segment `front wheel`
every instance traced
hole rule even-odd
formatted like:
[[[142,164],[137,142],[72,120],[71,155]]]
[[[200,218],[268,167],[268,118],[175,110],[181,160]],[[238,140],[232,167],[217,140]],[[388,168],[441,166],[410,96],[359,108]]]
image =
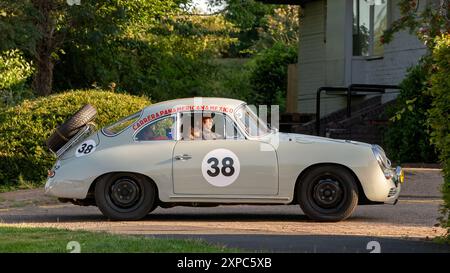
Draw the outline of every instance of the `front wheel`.
[[[339,166],[332,166],[328,165],[315,168],[308,172],[299,183],[297,195],[298,201],[304,213],[311,219],[319,221],[339,221],[347,219],[353,212],[358,202],[358,190],[355,179],[347,169]]]
[[[133,174],[122,174],[118,173],[114,174],[106,175],[97,182],[95,189],[96,204],[103,214],[110,219],[115,220],[137,220],[146,216],[154,207],[156,199],[156,189],[153,183],[141,176]]]

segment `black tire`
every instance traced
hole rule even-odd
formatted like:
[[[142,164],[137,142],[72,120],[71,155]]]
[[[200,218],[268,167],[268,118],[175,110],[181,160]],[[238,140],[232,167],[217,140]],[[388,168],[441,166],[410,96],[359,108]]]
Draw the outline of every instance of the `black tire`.
[[[72,116],[61,125],[57,127],[51,136],[47,139],[46,144],[49,149],[56,153],[59,149],[63,146],[85,125],[94,119],[97,113],[96,109],[92,105],[86,104],[80,109]]]
[[[297,197],[301,208],[306,215],[311,219],[319,221],[333,222],[345,220],[352,214],[358,203],[358,188],[355,179],[348,170],[341,166],[323,165],[315,168],[309,171],[299,182],[297,189]]]
[[[115,173],[103,177],[96,183],[95,194],[96,203],[101,212],[108,218],[112,220],[138,220],[144,217],[155,208],[156,198],[156,189],[155,184],[142,176],[134,174]]]

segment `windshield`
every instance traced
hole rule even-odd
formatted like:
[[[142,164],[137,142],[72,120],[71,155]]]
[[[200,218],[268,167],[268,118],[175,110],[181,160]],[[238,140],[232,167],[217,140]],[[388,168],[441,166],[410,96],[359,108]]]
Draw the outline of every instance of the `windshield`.
[[[140,111],[136,113],[122,119],[102,129],[102,131],[105,135],[109,136],[113,136],[118,134],[126,128],[135,122],[140,116],[142,111]]]
[[[267,135],[270,131],[266,123],[259,118],[251,108],[247,105],[243,105],[238,108],[235,114],[236,119],[245,130],[249,136],[256,137]]]

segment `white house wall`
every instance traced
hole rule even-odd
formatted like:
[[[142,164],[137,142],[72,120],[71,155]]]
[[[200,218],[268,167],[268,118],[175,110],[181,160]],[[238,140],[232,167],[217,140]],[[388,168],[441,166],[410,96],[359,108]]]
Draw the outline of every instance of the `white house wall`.
[[[405,32],[397,33],[394,37],[393,41],[384,47],[384,56],[380,59],[372,59],[365,57],[352,57],[352,12],[353,0],[338,0],[326,1],[322,0],[307,3],[303,10],[303,17],[300,36],[299,55],[299,81],[298,88],[299,98],[298,109],[300,113],[315,113],[315,106],[316,90],[322,86],[347,86],[352,83],[381,84],[399,84],[404,77],[408,68],[415,64],[426,51],[425,47],[415,36]],[[346,107],[345,97],[332,97],[324,94],[321,106],[321,116]],[[400,13],[397,4],[399,0],[388,0],[388,23],[393,21],[400,17]],[[395,94],[382,96],[384,101],[394,98]],[[420,1],[421,5],[425,5],[425,1]]]
[[[415,65],[418,61],[426,52],[426,48],[415,36],[411,35],[407,32],[402,32],[396,33],[392,42],[384,46],[384,55],[382,59],[376,59],[372,60],[362,57],[353,57],[351,66],[352,70],[351,77],[352,83],[370,83],[396,85],[402,81],[406,74],[408,68]],[[389,1],[388,14],[388,21],[392,22],[400,17],[400,12],[397,5],[398,0]],[[387,101],[396,97],[396,94],[383,95],[383,100]],[[423,5],[425,1],[419,1]]]
[[[324,7],[324,0],[309,3],[303,10],[302,26],[300,31],[299,58],[298,62],[299,84],[299,104],[298,110],[302,113],[309,113],[314,112],[315,106],[314,107],[315,90],[325,82],[325,59],[325,49],[324,38],[325,34],[324,17],[325,8]]]

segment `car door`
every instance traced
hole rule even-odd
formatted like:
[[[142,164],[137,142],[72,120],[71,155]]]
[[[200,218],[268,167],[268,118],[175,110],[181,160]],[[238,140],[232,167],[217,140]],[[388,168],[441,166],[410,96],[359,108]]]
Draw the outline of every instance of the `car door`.
[[[266,144],[265,149],[261,149],[261,141],[246,139],[231,119],[223,113],[208,113],[214,116],[214,133],[218,135],[217,139],[189,138],[186,133],[175,145],[173,155],[173,172],[174,194],[224,195],[276,195],[278,191],[278,166],[276,152],[273,147]],[[196,117],[197,113],[183,113],[181,120],[184,125],[184,133],[190,126],[186,124],[191,120],[190,124],[197,125],[201,123],[193,120],[192,115]],[[273,148],[267,150],[268,146]]]

